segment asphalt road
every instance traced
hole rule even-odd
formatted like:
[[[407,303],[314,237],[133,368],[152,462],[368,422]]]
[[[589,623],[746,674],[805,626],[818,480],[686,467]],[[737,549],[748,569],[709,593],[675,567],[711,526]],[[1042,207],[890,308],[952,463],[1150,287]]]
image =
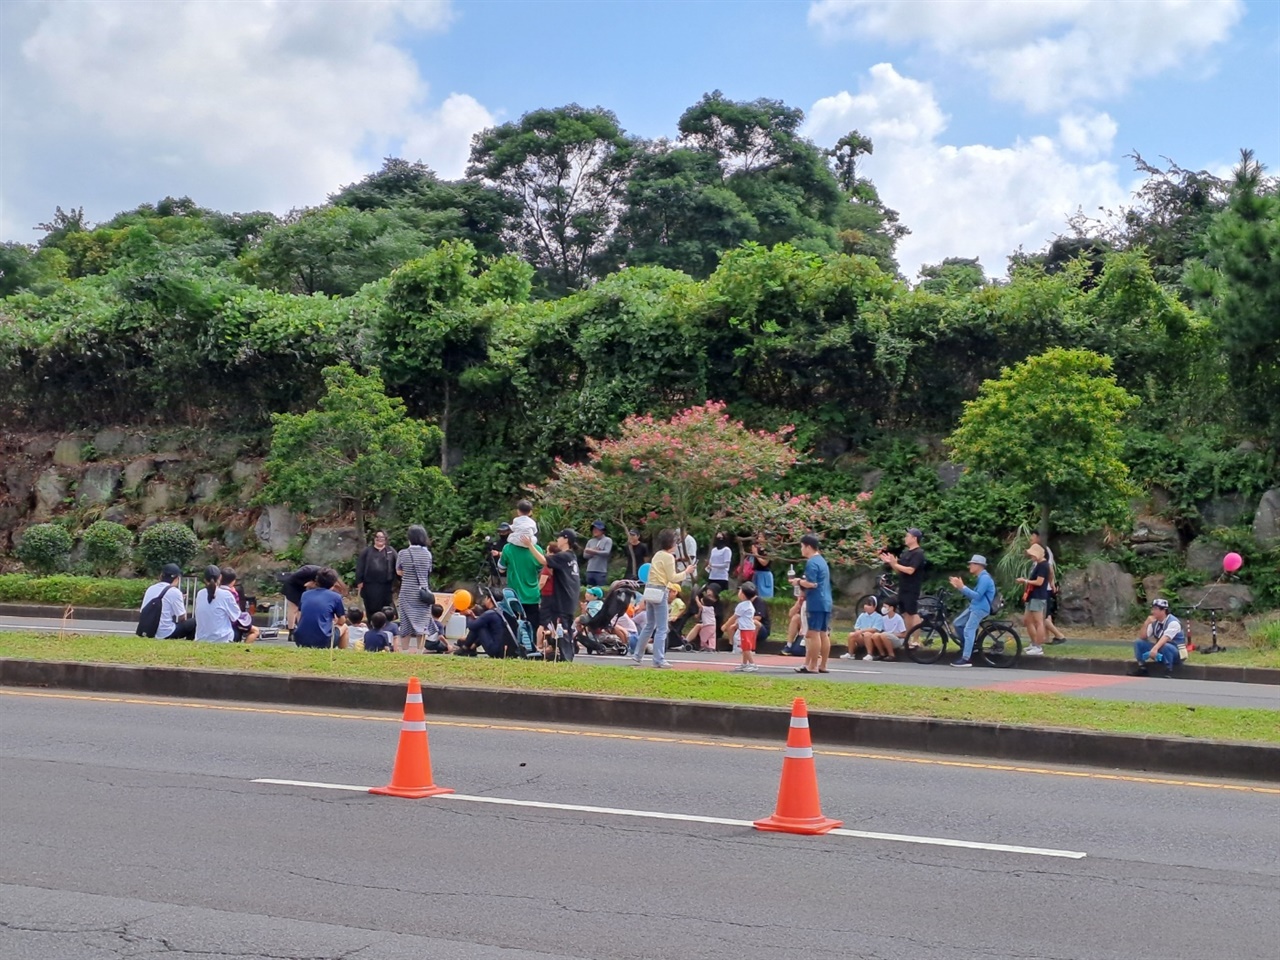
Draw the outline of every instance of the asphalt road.
[[[904,661],[884,662],[845,661],[833,658],[829,675],[810,678],[815,682],[855,682],[932,687],[982,688],[1014,693],[1053,693],[1067,696],[1140,702],[1274,709],[1280,710],[1280,686],[1219,681],[1131,677],[1096,674],[977,667],[969,670],[955,670],[944,664],[924,666]],[[733,654],[671,653],[668,657],[678,669],[729,670],[739,661]],[[758,657],[762,673],[786,677],[802,662],[796,658],[762,655]],[[79,621],[76,626],[83,633],[133,635],[134,625],[107,621]],[[0,617],[0,630],[27,629],[57,632],[60,622]],[[574,662],[580,665],[634,669],[630,659],[614,656],[579,655]]]
[[[821,726],[814,727],[824,811],[858,830],[1079,851],[1083,860],[844,837],[807,838],[755,832],[748,827],[452,801],[403,801],[350,792],[251,783],[262,777],[366,785],[386,782],[398,734],[396,717],[232,704],[187,704],[23,690],[0,690],[0,957],[11,960],[137,957],[334,958],[756,958],[1274,958],[1280,925],[1274,906],[1280,893],[1280,789],[1263,785],[1141,777],[1112,772],[821,749]],[[472,795],[745,819],[771,812],[782,761],[778,746],[581,728],[546,729],[430,718],[436,781]]]

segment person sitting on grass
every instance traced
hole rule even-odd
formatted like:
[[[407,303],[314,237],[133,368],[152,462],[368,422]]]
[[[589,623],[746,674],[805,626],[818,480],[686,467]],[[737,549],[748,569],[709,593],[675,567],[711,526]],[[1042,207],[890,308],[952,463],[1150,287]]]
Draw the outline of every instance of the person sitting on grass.
[[[481,603],[481,612],[467,616],[468,631],[466,636],[458,642],[454,651],[454,655],[475,656],[481,649],[491,658],[501,658],[507,655],[519,656],[519,651],[510,635],[508,626],[504,621],[504,614],[496,608],[494,598],[490,595],[485,595]]]
[[[868,653],[862,658],[865,660],[893,660],[896,656],[896,651],[903,646],[907,630],[904,618],[898,614],[896,602],[887,598],[882,605],[881,611],[882,619],[880,631],[872,635],[867,642]]]
[[[377,610],[371,618],[371,628],[365,634],[363,638],[363,650],[370,653],[385,652],[391,652],[393,645],[393,638],[386,628],[388,624],[386,613]]]
[[[369,628],[364,622],[364,611],[359,608],[352,608],[347,611],[348,628],[348,648],[358,650],[363,650],[363,642]]]
[[[741,664],[735,669],[740,672],[757,672],[758,668],[754,661],[757,633],[760,623],[753,601],[756,597],[756,589],[753,583],[745,582],[738,589],[739,602],[734,609],[734,618],[737,628],[737,638],[741,653]]]
[[[1163,676],[1171,678],[1180,659],[1179,645],[1186,642],[1185,632],[1179,620],[1171,614],[1168,601],[1158,598],[1153,601],[1151,614],[1144,623],[1142,630],[1143,636],[1134,642],[1134,652],[1137,665],[1129,674],[1135,676],[1149,676],[1149,665],[1158,661],[1163,664]]]
[[[337,572],[331,568],[325,568],[315,575],[316,586],[303,594],[299,606],[300,614],[294,630],[294,642],[298,647],[321,648],[336,647],[345,650],[348,644],[348,634],[346,626],[346,610],[343,598],[333,587],[340,581]]]
[[[423,653],[434,654],[445,654],[450,652],[450,648],[444,636],[445,628],[441,620],[444,610],[442,604],[433,604],[430,616],[425,624],[426,628],[423,644]]]
[[[883,629],[883,618],[877,611],[877,597],[869,596],[864,599],[862,608],[855,622],[853,631],[848,634],[847,642],[848,648],[847,652],[841,655],[841,659],[853,660],[858,658],[857,649],[866,649],[867,654],[863,659],[871,660],[873,652],[872,641]]]

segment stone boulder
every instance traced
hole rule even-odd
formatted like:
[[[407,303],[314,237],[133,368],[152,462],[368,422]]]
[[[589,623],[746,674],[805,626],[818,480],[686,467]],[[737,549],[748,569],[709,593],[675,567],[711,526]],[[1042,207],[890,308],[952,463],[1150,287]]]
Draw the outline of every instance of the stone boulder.
[[[93,437],[93,445],[98,454],[102,456],[111,457],[120,452],[125,442],[126,434],[121,430],[113,428],[108,428],[100,431]]]
[[[185,505],[187,498],[187,490],[179,484],[160,480],[148,482],[140,506],[141,512],[148,516],[162,516]]]
[[[1174,554],[1180,549],[1181,543],[1178,531],[1174,524],[1162,518],[1148,515],[1136,518],[1134,529],[1128,540],[1137,554],[1146,557]]]
[[[1165,595],[1164,589],[1167,578],[1165,574],[1154,574],[1146,576],[1142,580],[1143,600],[1147,604]]]
[[[98,506],[107,504],[114,500],[120,486],[122,475],[121,468],[108,464],[94,464],[88,468],[79,483],[77,491],[77,506]]]
[[[1062,577],[1059,610],[1055,620],[1061,624],[1089,625],[1100,627],[1117,627],[1129,619],[1137,602],[1133,577],[1116,564],[1095,558],[1083,570],[1073,570]]]
[[[56,465],[63,466],[79,466],[84,460],[84,446],[81,440],[74,439],[65,439],[57,442],[53,451],[53,460]]]
[[[297,516],[283,506],[270,506],[263,510],[254,527],[254,532],[259,542],[275,553],[280,553],[288,549],[301,531],[301,523]]]
[[[1201,536],[1192,541],[1188,547],[1184,562],[1188,570],[1214,575],[1222,572],[1222,559],[1229,550],[1225,545],[1211,538]]]
[[[57,442],[50,438],[44,437],[37,437],[26,442],[23,446],[23,450],[28,456],[38,460],[50,455],[53,451]]]
[[[1270,550],[1280,546],[1280,488],[1272,488],[1263,495],[1255,513],[1253,521],[1253,534],[1256,542],[1264,549]]]
[[[147,479],[155,472],[155,461],[147,456],[130,462],[125,468],[123,476],[124,488],[127,492],[133,492],[139,490]]]
[[[1221,527],[1231,527],[1241,524],[1252,516],[1253,509],[1244,495],[1237,493],[1211,499],[1200,504],[1198,508],[1203,529],[1210,530]]]
[[[878,578],[884,568],[877,566],[872,568],[860,567],[855,568],[832,565],[831,570],[831,583],[835,605],[852,607],[860,598],[876,591]],[[775,589],[777,596],[790,596],[791,587],[785,580],[785,566],[775,571]],[[800,572],[799,565],[796,573]]]
[[[305,563],[332,566],[354,559],[360,549],[357,531],[352,527],[316,527],[312,531],[303,549],[302,555]]]
[[[123,457],[136,457],[145,454],[150,448],[150,443],[148,438],[140,434],[127,434],[124,439],[119,450],[119,455]]]
[[[129,518],[129,511],[126,505],[119,503],[115,503],[106,507],[102,514],[102,519],[117,523],[126,524]]]
[[[35,519],[43,521],[49,519],[55,511],[62,507],[64,500],[67,496],[67,480],[53,468],[49,468],[40,474],[36,480],[34,486],[36,500]]]
[[[32,474],[26,466],[15,463],[6,468],[4,475],[4,482],[10,497],[18,503],[24,506],[29,504],[34,484],[34,479]]]
[[[1238,614],[1254,602],[1254,596],[1250,588],[1243,584],[1226,583],[1209,585],[1200,587],[1185,587],[1179,590],[1179,596],[1184,606],[1199,607],[1202,611],[1206,608],[1215,608],[1226,611],[1231,614]]]
[[[191,494],[198,503],[208,503],[216,499],[222,484],[221,478],[215,474],[205,474],[196,476]]]
[[[239,488],[239,496],[242,502],[248,503],[261,487],[262,482],[260,465],[252,461],[236,460],[231,469],[231,479]]]

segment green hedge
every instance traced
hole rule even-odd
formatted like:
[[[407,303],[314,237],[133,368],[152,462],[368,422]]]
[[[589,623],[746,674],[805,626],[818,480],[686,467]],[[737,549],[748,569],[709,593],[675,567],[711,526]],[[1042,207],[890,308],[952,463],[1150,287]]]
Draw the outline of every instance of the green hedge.
[[[114,579],[64,575],[38,577],[27,574],[0,574],[0,602],[16,603],[69,604],[77,606],[131,609],[139,608],[145,591],[150,584],[147,580]]]

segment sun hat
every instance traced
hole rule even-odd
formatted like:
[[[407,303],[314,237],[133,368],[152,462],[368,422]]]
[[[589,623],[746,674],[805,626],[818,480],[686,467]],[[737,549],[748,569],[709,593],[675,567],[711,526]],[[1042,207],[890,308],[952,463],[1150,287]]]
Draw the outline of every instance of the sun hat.
[[[1026,551],[1027,553],[1037,560],[1043,560],[1045,557],[1045,552],[1043,547],[1039,544],[1031,544]]]
[[[976,564],[985,567],[987,566],[987,560],[983,555],[975,554],[969,559],[969,564]]]
[[[1164,610],[1169,610],[1169,605],[1168,601],[1162,598],[1158,598],[1152,601],[1152,607]]]

